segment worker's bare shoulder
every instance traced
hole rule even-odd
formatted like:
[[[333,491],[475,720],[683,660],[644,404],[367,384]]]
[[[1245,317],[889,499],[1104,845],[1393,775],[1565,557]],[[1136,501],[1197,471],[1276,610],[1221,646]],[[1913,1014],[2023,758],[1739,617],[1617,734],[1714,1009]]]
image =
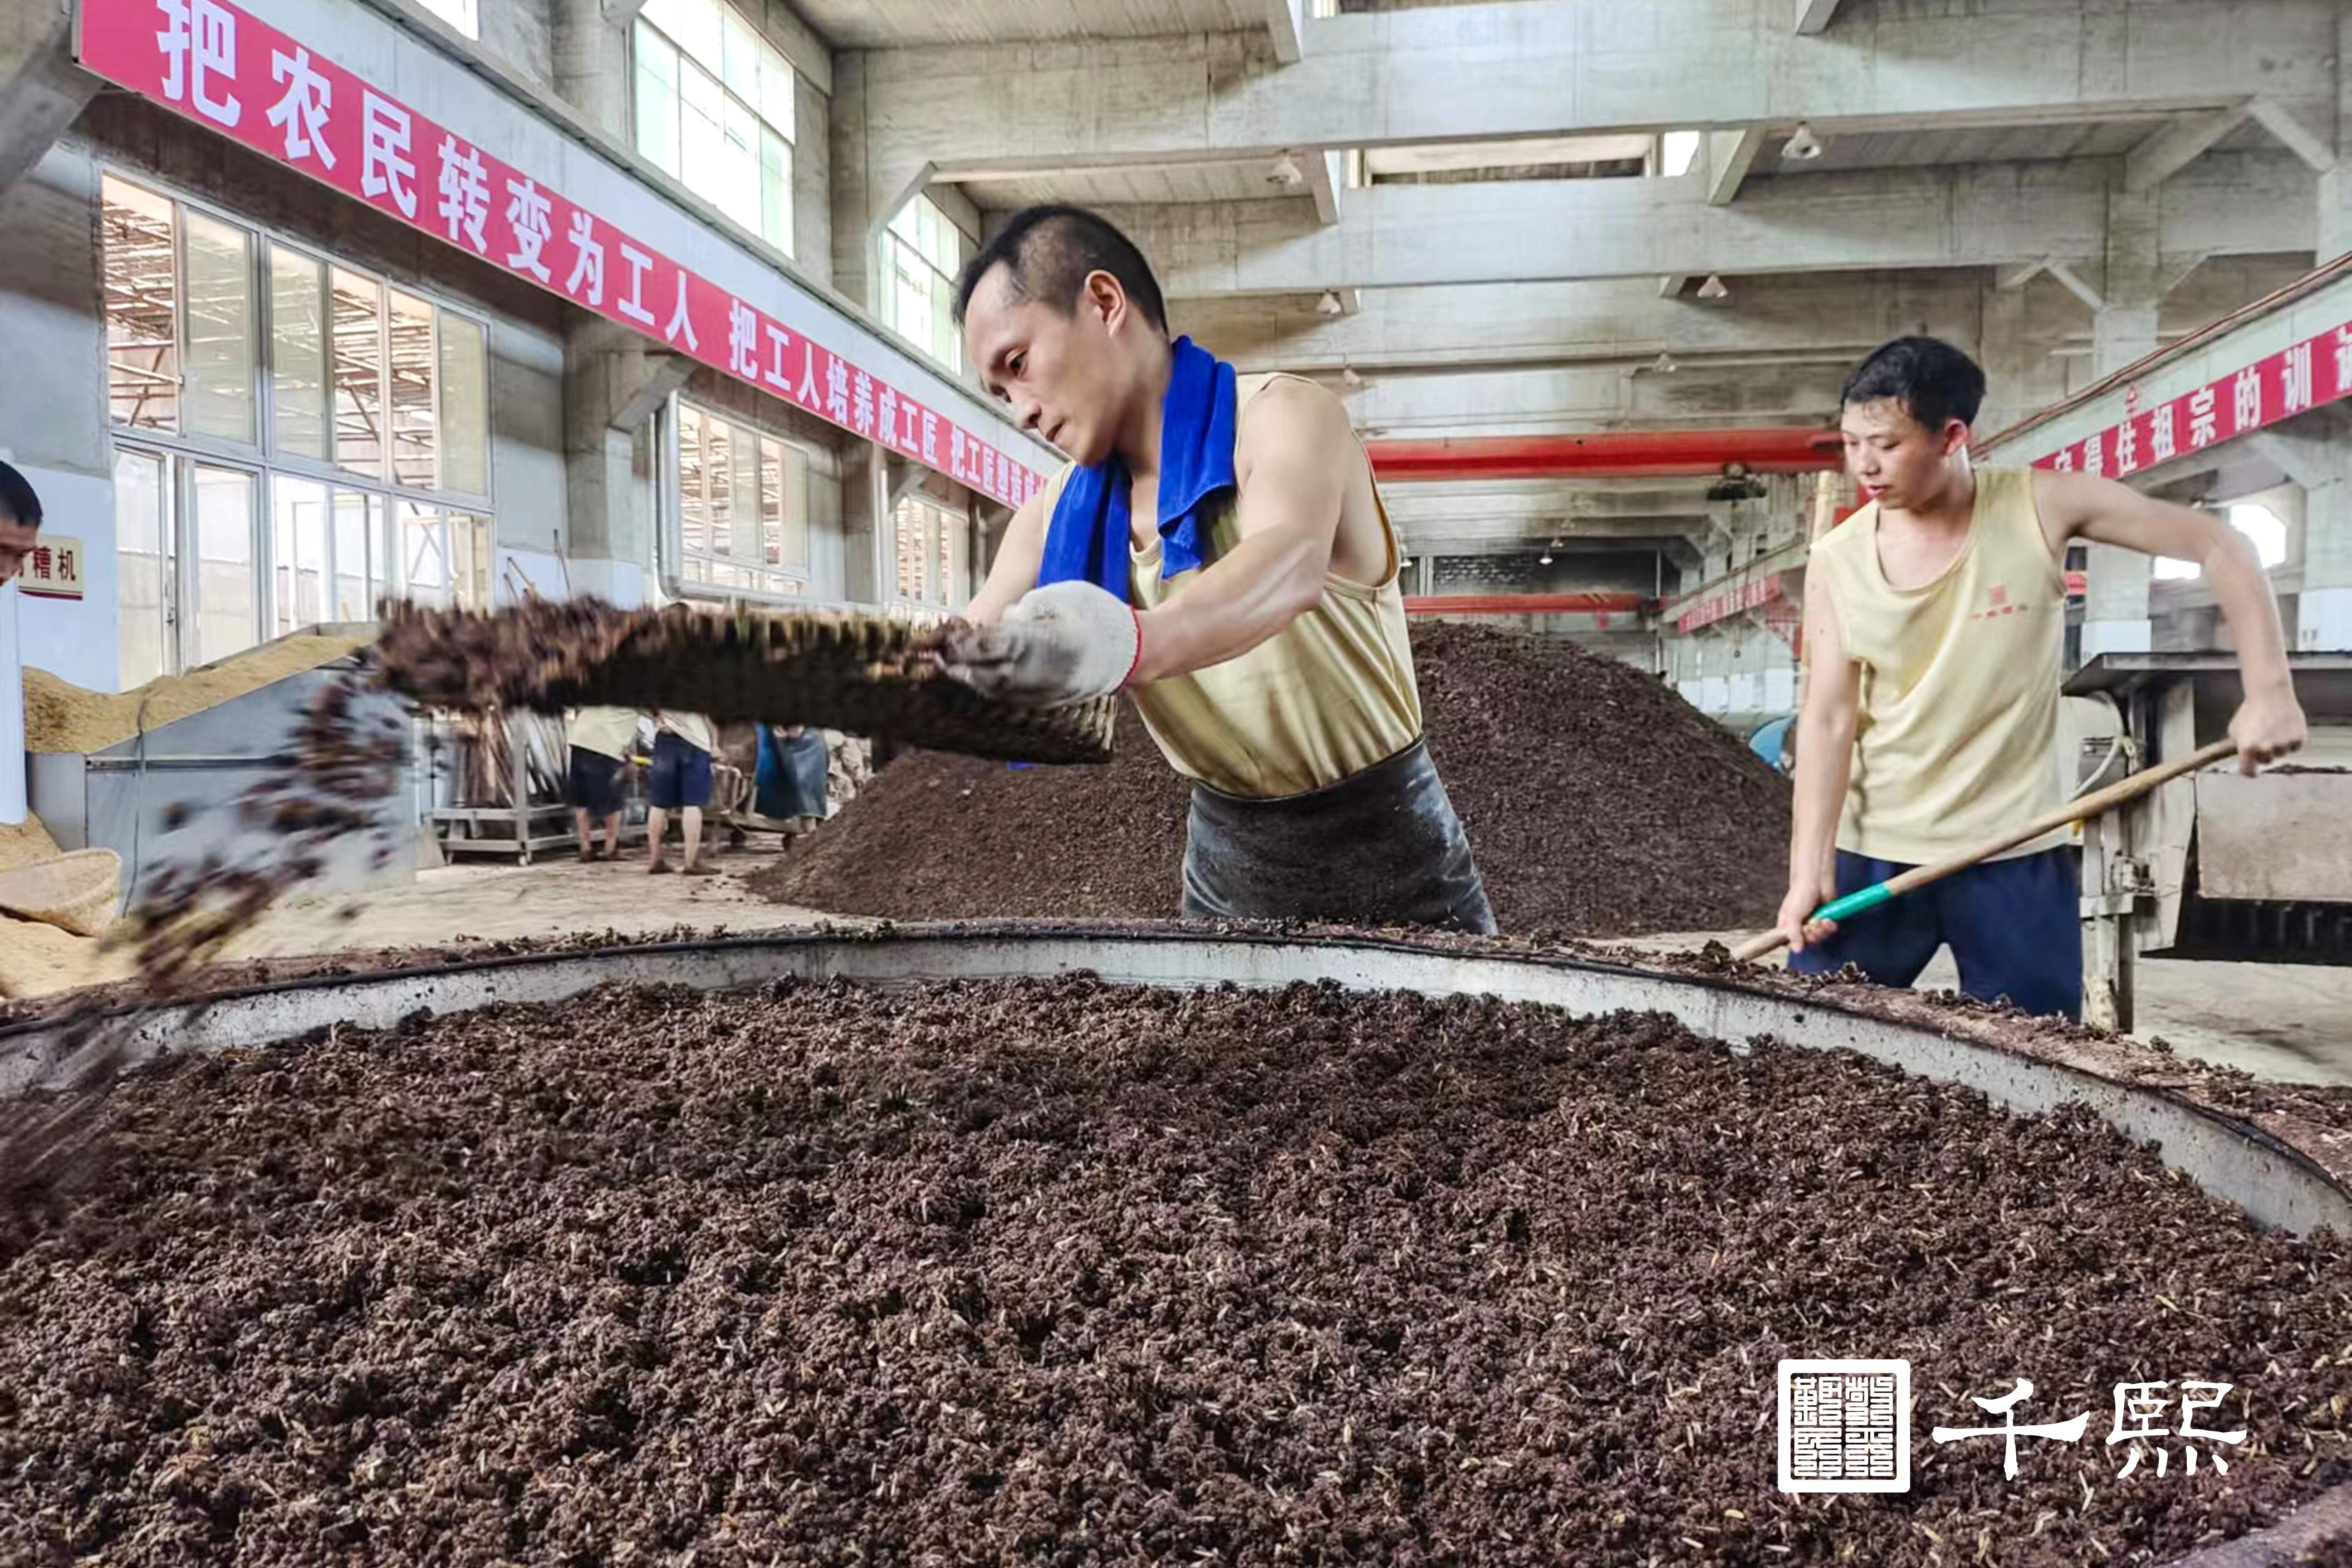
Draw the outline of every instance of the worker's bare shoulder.
[[[1344,403],[1328,389],[1297,377],[1278,376],[1269,379],[1243,403],[1236,420],[1235,456],[1237,471],[1243,478],[1261,455],[1272,451],[1289,453],[1322,448],[1336,456],[1353,450],[1352,422]]]

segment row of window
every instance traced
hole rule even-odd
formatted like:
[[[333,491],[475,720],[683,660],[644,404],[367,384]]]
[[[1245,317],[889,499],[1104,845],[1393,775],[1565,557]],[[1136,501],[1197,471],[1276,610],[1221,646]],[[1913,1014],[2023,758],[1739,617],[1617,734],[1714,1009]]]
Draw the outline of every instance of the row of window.
[[[795,79],[792,65],[725,0],[646,0],[633,29],[635,137],[638,152],[658,168],[787,255],[793,254],[793,156]]]
[[[397,488],[483,499],[488,493],[488,339],[484,322],[236,222],[110,174],[101,186],[102,283],[110,415],[119,426],[230,451],[331,469]]]
[[[680,401],[676,420],[679,484],[680,576],[688,583],[707,584],[718,592],[798,598],[808,592],[811,500],[807,455],[802,448]]]
[[[319,623],[372,620],[377,601],[389,593],[433,605],[489,604],[492,523],[485,517],[292,475],[118,441],[114,468],[121,681],[125,688],[235,654],[270,637]]]
[[[487,322],[178,197],[109,173],[101,180],[101,279],[115,468],[120,678],[125,687],[217,659],[306,625],[372,618],[382,596],[484,606],[491,599]]]

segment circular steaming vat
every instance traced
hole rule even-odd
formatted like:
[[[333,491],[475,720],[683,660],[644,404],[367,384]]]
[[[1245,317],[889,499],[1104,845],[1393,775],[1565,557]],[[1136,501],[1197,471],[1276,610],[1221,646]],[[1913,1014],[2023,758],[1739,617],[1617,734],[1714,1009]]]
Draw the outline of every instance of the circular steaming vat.
[[[91,1205],[0,1261],[0,1342],[34,1370],[0,1384],[0,1515],[49,1510],[75,1551],[204,1535],[251,1562],[299,1560],[320,1545],[550,1562],[613,1549],[826,1561],[853,1546],[877,1560],[1594,1561],[1940,1563],[1956,1531],[2011,1563],[2286,1562],[2347,1527],[2340,1328],[2352,1275],[2329,1247],[2254,1232],[2197,1189],[2288,1231],[2347,1230],[2352,1206],[2331,1149],[2200,1100],[2192,1073],[2148,1082],[2113,1043],[1879,994],[1465,942],[1093,927],[930,927],[548,952],[268,984],[112,1023],[106,1042],[135,1059],[289,1043],[124,1085],[121,1150]],[[1912,1499],[1790,1499],[1772,1485],[1775,1357],[1912,1357]],[[2116,1479],[2105,1384],[2141,1375],[2239,1379],[2256,1438],[2220,1477]],[[1998,1452],[1935,1449],[1927,1436],[2018,1376],[2037,1380],[2036,1420],[2099,1405],[2079,1451],[2029,1450],[2006,1490]],[[0,1033],[0,1094],[71,1076],[68,1030],[36,1021]],[[2084,1105],[2190,1181],[2077,1113],[2020,1121],[1937,1083],[2029,1113]]]

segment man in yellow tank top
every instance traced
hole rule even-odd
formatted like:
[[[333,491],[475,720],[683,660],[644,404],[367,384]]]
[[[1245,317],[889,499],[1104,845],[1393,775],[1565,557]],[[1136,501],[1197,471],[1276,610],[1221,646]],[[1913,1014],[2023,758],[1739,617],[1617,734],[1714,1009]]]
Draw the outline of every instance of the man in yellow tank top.
[[[948,668],[977,689],[1009,701],[1047,707],[1126,691],[1171,764],[1194,781],[1182,884],[1186,914],[1430,924],[1491,931],[1494,923],[1466,838],[1425,750],[1398,574],[1401,554],[1345,407],[1326,390],[1293,377],[1240,379],[1202,348],[1168,335],[1162,296],[1145,258],[1113,225],[1085,210],[1054,205],[1016,213],[964,270],[954,310],[982,384],[1073,462],[1012,519],[984,585],[942,643]],[[1120,831],[1108,822],[1069,824],[1071,833]]]
[[[2305,734],[2267,580],[2250,542],[2218,519],[2083,473],[1973,468],[1967,449],[1987,384],[1981,369],[1952,345],[1916,336],[1884,344],[1850,375],[1842,394],[1844,453],[1866,504],[1814,545],[1808,564],[1804,640],[1808,684],[1799,721],[1789,891],[1778,919],[1798,970],[1819,973],[1853,963],[1877,983],[1909,986],[1941,946],[1951,945],[1966,993],[1986,1000],[2005,996],[2029,1011],[2079,1016],[2083,984],[2076,871],[2063,831],[1898,899],[1843,926],[1807,919],[1821,905],[1918,865],[1948,858],[2062,802],[2068,791],[2055,747],[2066,594],[2062,562],[2074,537],[2200,563],[2223,610],[2240,654],[2245,698],[2230,728],[2247,772],[2301,745]]]

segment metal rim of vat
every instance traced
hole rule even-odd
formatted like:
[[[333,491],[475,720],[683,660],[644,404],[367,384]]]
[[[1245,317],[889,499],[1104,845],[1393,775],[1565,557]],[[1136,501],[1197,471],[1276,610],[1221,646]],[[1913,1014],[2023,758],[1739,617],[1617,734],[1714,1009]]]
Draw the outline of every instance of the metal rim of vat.
[[[1094,974],[1108,982],[1193,988],[1226,984],[1259,988],[1328,981],[1353,991],[1399,989],[1554,1005],[1577,1014],[1658,1011],[1736,1048],[1764,1035],[1811,1049],[1846,1049],[1923,1077],[1975,1089],[2010,1109],[2036,1112],[2079,1101],[2136,1141],[2154,1141],[2167,1163],[2262,1222],[2302,1234],[2325,1226],[2352,1236],[2352,1194],[2305,1153],[2255,1126],[2158,1086],[2126,1083],[1908,1021],[1888,1019],[1829,999],[1790,995],[1705,975],[1679,975],[1555,954],[1500,952],[1373,937],[1311,939],[1276,932],[1208,932],[1123,926],[938,924],[860,931],[818,929],[515,954],[363,973],[307,975],[148,1010],[119,1009],[102,1038],[133,1065],[166,1054],[293,1041],[336,1026],[385,1028],[421,1010],[435,1016],[502,1003],[556,1003],[605,984],[671,984],[703,991],[748,987],[787,977],[881,984]],[[77,1036],[70,1021],[50,1016],[0,1028],[0,1096],[69,1079]]]

